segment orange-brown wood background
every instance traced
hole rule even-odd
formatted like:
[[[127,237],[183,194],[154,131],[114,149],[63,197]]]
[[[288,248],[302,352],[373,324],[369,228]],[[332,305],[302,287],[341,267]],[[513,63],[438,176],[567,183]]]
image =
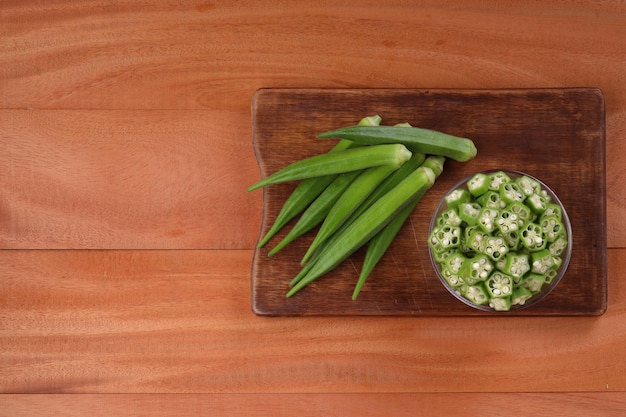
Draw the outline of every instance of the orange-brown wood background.
[[[0,6],[0,415],[304,415],[500,415],[503,408],[515,414],[556,415],[619,415],[626,407],[626,154],[626,5],[619,1],[398,1],[394,2],[268,1],[49,1],[6,0]],[[437,317],[344,317],[266,318],[253,315],[250,304],[250,267],[262,217],[261,194],[244,191],[260,177],[251,141],[251,99],[258,87],[356,88],[525,88],[598,87],[603,91],[606,105],[608,280],[608,310],[603,316],[543,318]]]

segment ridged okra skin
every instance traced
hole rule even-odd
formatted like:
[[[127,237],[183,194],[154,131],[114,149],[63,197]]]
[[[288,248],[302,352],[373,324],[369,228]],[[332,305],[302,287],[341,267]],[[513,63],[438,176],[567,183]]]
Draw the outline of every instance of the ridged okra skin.
[[[305,268],[307,272],[300,278],[288,292],[286,297],[291,297],[307,285],[331,270],[362,246],[386,225],[398,213],[418,195],[433,186],[436,176],[429,167],[420,167],[408,176],[381,199],[376,202],[347,228],[343,233],[326,246],[314,262],[307,264]]]
[[[375,145],[393,143],[402,143],[413,152],[415,152],[446,157],[461,162],[469,161],[476,156],[477,150],[473,141],[468,138],[464,138],[432,130],[407,126],[360,126],[356,125],[318,134],[318,138],[335,138],[344,139],[367,145]]]
[[[384,165],[393,165],[399,167],[411,157],[413,153],[401,144],[383,144],[379,145],[357,147],[335,152],[317,155],[296,161],[265,178],[248,188],[249,192],[268,185],[314,177],[349,172]]]
[[[369,242],[358,281],[353,292],[352,299],[356,300],[365,282],[377,264],[385,253],[408,218],[428,189],[424,189],[422,193],[417,194],[409,204],[396,215],[392,218],[390,222],[375,235]],[[433,172],[436,179],[442,173],[445,161],[445,157],[435,156],[428,156],[421,166],[429,167]]]

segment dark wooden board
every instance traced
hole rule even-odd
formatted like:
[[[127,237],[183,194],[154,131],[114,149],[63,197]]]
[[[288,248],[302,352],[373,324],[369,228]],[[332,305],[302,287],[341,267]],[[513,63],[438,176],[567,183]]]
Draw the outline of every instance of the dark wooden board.
[[[363,252],[359,251],[332,272],[316,281],[290,299],[285,297],[290,279],[300,270],[299,262],[312,238],[312,233],[296,241],[272,258],[266,254],[285,234],[290,224],[265,247],[255,252],[251,271],[252,309],[256,314],[276,316],[329,315],[386,315],[407,316],[438,315],[518,315],[531,316],[560,315],[600,315],[606,310],[607,296],[605,149],[605,114],[603,92],[594,88],[568,88],[561,89],[452,90],[380,89],[262,89],[257,91],[252,101],[253,143],[263,178],[290,162],[328,150],[337,140],[316,139],[317,133],[357,123],[364,116],[379,114],[385,126],[403,122],[473,139],[478,150],[477,158],[465,164],[447,160],[444,171],[434,186],[421,201],[365,285],[357,301],[352,301],[351,296],[360,268]],[[453,184],[474,172],[496,168],[503,168],[523,171],[541,179],[556,192],[565,206],[571,219],[573,232],[573,251],[569,268],[555,290],[535,306],[515,313],[485,313],[469,308],[450,295],[440,283],[431,266],[426,243],[429,223],[438,201]],[[287,183],[267,187],[261,191],[265,200],[261,234],[266,233],[295,184]]]

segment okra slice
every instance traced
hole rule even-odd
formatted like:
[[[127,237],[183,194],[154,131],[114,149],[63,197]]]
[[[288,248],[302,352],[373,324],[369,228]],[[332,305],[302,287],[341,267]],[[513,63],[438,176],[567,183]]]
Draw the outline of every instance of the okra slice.
[[[467,258],[460,251],[456,251],[447,257],[444,263],[446,268],[448,268],[452,273],[458,274],[463,266]]]
[[[470,198],[470,194],[467,190],[462,188],[458,188],[446,195],[444,199],[448,207],[451,208],[457,207],[459,204],[467,202]]]
[[[489,256],[492,260],[497,262],[505,257],[509,250],[503,238],[496,236],[488,236],[485,244],[484,253]]]
[[[461,226],[463,221],[459,215],[456,208],[449,208],[441,213],[437,220],[439,226],[447,225],[456,227]]]
[[[477,203],[462,203],[458,206],[457,211],[459,216],[468,226],[472,226],[476,224],[478,220],[480,214],[481,206]]]
[[[548,203],[545,210],[542,215],[542,217],[545,216],[553,216],[557,217],[561,222],[562,220],[562,208],[558,204],[552,203]]]
[[[520,237],[518,231],[513,231],[506,233],[500,231],[495,233],[495,236],[502,237],[509,248],[509,253],[515,251],[519,250],[520,246]]]
[[[517,178],[515,181],[522,191],[526,196],[530,196],[541,192],[541,184],[536,180],[528,176],[524,175]]]
[[[498,216],[496,219],[496,226],[501,232],[505,234],[517,231],[520,227],[518,214],[507,209],[505,209],[500,211]]]
[[[539,251],[531,253],[531,271],[534,273],[543,275],[547,273],[550,269],[554,269],[556,267],[554,258],[547,248]]]
[[[509,297],[512,295],[514,286],[513,278],[510,276],[499,271],[494,271],[485,283],[485,287],[489,295],[493,298],[500,298]]]
[[[514,202],[522,202],[525,200],[526,196],[517,183],[513,182],[502,183],[499,190],[499,194],[501,198],[506,204],[510,204]]]
[[[545,276],[540,274],[530,273],[524,277],[519,284],[519,288],[526,288],[534,294],[540,292],[542,287],[545,282]]]
[[[477,173],[471,178],[466,183],[468,190],[472,196],[477,197],[483,194],[489,190],[489,178],[486,174],[482,173]]]
[[[464,281],[460,274],[461,269],[466,259],[464,255],[458,251],[456,251],[449,256],[448,256],[442,264],[441,273],[445,280],[453,287],[457,287],[463,284]]]
[[[434,228],[429,239],[429,243],[434,251],[440,252],[449,249],[455,248],[460,245],[461,235],[461,229],[462,228],[448,225],[444,225],[439,227]]]
[[[509,175],[502,171],[498,171],[489,174],[489,190],[499,192],[500,186],[505,183],[511,182],[511,179]]]
[[[496,311],[509,311],[511,306],[511,297],[509,296],[510,297],[492,298],[489,301],[489,306]]]
[[[541,194],[533,194],[528,196],[526,200],[526,204],[535,214],[541,215],[547,208],[548,203],[545,196]]]
[[[461,274],[463,277],[467,277],[471,278],[471,285],[479,281],[486,281],[494,269],[494,265],[490,259],[486,255],[482,254],[478,254],[472,258],[467,258],[461,270]]]
[[[556,268],[552,268],[554,269],[549,269],[544,276],[544,281],[546,284],[550,284],[558,274],[558,272]]]
[[[542,229],[543,234],[548,242],[553,242],[562,234],[564,230],[564,226],[562,222],[555,216],[542,216],[540,221],[540,225]]]
[[[517,218],[518,225],[518,229],[521,229],[524,225],[532,220],[534,216],[529,207],[524,204],[520,202],[513,202],[506,207],[506,210],[512,213],[516,214]]]
[[[469,240],[467,242],[467,246],[476,252],[480,253],[484,253],[486,248],[487,241],[489,234],[484,232],[481,228],[477,226],[470,234]]]
[[[487,207],[483,207],[480,212],[478,217],[477,224],[487,233],[492,233],[496,228],[496,220],[499,215],[499,210],[492,208]]]
[[[530,251],[537,251],[541,250],[545,248],[547,243],[542,230],[541,226],[535,223],[529,223],[521,230],[520,235],[522,245]]]
[[[523,276],[529,271],[531,270],[531,267],[528,255],[523,253],[510,253],[506,258],[506,262],[504,268],[504,272],[509,275],[518,280]]]
[[[564,233],[560,234],[553,242],[551,242],[547,248],[553,256],[561,256],[563,252],[564,252],[568,245],[568,240]]]
[[[527,300],[531,298],[533,294],[528,288],[522,287],[517,287],[513,292],[512,296],[511,297],[511,305],[524,305]]]
[[[468,285],[464,290],[462,294],[466,299],[473,303],[477,305],[486,305],[489,301],[489,296],[482,282],[474,285]]]
[[[450,270],[446,268],[441,269],[441,271],[443,277],[450,286],[454,288],[459,287],[465,283],[462,277],[459,273],[455,273]]]
[[[495,191],[491,190],[485,193],[479,197],[476,201],[483,207],[491,208],[499,210],[503,208],[507,205],[502,199],[499,193]]]
[[[437,252],[433,250],[433,256],[436,262],[440,264],[445,261],[448,257],[457,251],[457,250],[458,249],[454,248],[453,249],[443,250],[441,252]]]

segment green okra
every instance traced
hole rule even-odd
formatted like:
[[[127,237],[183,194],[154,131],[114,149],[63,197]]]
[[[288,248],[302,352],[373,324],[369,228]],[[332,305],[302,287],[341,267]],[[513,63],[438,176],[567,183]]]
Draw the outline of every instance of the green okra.
[[[341,196],[350,185],[359,175],[361,171],[353,171],[337,175],[331,183],[306,209],[298,220],[283,239],[268,253],[268,256],[273,256],[291,242],[314,228],[324,221],[329,212]]]
[[[450,135],[442,132],[414,127],[396,126],[351,126],[319,134],[318,138],[334,138],[345,139],[367,145],[376,145],[386,143],[401,143],[407,146],[412,152],[416,152],[447,157],[460,162],[468,161],[476,157],[477,151],[474,143],[471,139]]]
[[[266,245],[273,236],[277,233],[290,221],[303,211],[316,198],[320,195],[323,191],[335,178],[337,174],[309,178],[302,180],[286,200],[269,230],[258,243],[257,247],[260,248]],[[362,118],[357,125],[366,126],[372,126],[379,125],[381,121],[379,114]],[[362,146],[351,141],[345,140],[341,140],[331,149],[327,152],[334,152],[358,146]]]
[[[311,256],[323,242],[343,224],[350,215],[381,182],[397,169],[395,166],[387,165],[369,168],[361,172],[358,177],[354,180],[337,201],[328,213],[314,239],[311,243],[301,262],[303,264],[307,262]]]
[[[317,155],[294,162],[249,187],[248,192],[268,185],[314,177],[356,171],[375,166],[388,165],[400,166],[411,157],[412,153],[402,144],[382,144],[384,145],[365,146]]]
[[[395,216],[391,220],[388,224],[375,235],[369,242],[359,277],[352,296],[352,300],[356,300],[365,282],[373,270],[387,250],[396,236],[427,190],[426,189],[421,193],[417,194],[410,203]],[[445,160],[444,157],[428,156],[421,166],[428,167],[432,170],[436,180],[442,172]]]
[[[306,266],[307,272],[297,280],[286,296],[291,297],[307,285],[325,274],[334,268],[363,245],[387,224],[398,213],[418,195],[431,187],[435,180],[435,175],[429,167],[420,167],[408,176],[388,193],[376,202],[347,228],[343,233],[327,245],[314,262],[309,262]]]

